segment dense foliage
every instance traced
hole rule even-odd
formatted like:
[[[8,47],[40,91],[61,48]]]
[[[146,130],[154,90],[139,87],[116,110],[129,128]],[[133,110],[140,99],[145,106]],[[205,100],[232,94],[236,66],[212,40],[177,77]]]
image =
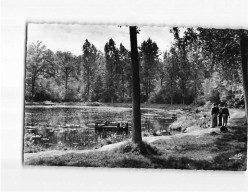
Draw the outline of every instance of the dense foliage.
[[[220,30],[216,29],[204,29],[200,28],[196,29],[172,28],[171,32],[174,36],[174,41],[168,51],[161,52],[156,43],[150,38],[142,42],[139,48],[140,76],[141,92],[140,96],[141,102],[175,104],[190,104],[192,103],[201,105],[208,101],[219,103],[224,102],[237,105],[244,105],[243,91],[241,82],[240,53],[238,38],[238,31],[224,29]],[[132,98],[132,87],[131,56],[130,51],[121,44],[117,46],[114,40],[110,39],[105,45],[103,53],[96,48],[88,39],[82,45],[82,55],[76,56],[68,51],[58,51],[54,53],[39,41],[31,44],[27,46],[26,67],[26,88],[25,101],[44,101],[46,100],[55,102],[70,101],[88,101],[111,102],[131,102]]]

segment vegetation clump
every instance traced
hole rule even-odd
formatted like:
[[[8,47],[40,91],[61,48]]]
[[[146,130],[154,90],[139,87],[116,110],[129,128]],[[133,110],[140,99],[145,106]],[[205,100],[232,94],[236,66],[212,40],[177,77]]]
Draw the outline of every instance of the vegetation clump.
[[[113,151],[116,152],[124,154],[129,153],[133,153],[137,155],[161,155],[161,151],[156,147],[153,145],[149,144],[145,142],[143,142],[139,144],[135,144],[131,142],[127,142],[127,143],[122,145],[118,148]]]

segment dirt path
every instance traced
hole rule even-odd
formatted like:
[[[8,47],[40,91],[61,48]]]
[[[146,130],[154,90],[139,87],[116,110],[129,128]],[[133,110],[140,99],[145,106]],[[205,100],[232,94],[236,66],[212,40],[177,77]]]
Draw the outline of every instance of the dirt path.
[[[88,150],[72,150],[62,151],[58,150],[44,151],[36,153],[24,153],[24,162],[26,162],[33,158],[39,158],[53,156],[58,156],[63,155],[69,153],[76,153],[76,154],[92,152],[101,151],[110,151],[126,143],[128,141],[124,141],[122,142],[116,143],[114,144],[106,145],[98,149]],[[181,138],[185,136],[192,135],[198,137],[198,136],[202,136],[207,133],[214,131],[218,133],[220,131],[220,127],[214,128],[210,128],[202,129],[198,127],[191,127],[187,129],[185,133],[182,133],[173,135],[174,138]],[[245,111],[243,110],[231,109],[230,112],[231,117],[229,125],[231,122],[232,124],[232,120],[234,120],[238,118],[241,118],[245,116]],[[145,137],[144,136],[143,141],[150,143],[154,142],[158,140],[162,140],[171,139],[172,136],[153,136],[151,137]]]

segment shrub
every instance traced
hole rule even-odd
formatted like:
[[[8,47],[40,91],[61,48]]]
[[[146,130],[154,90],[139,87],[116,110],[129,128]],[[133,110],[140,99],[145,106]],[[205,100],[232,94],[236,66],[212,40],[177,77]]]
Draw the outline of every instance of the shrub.
[[[158,103],[163,104],[161,103],[166,103],[165,96],[166,98],[165,90],[160,90],[158,93],[153,95],[154,96],[150,98],[150,102],[153,103]]]
[[[41,145],[35,144],[33,139],[31,138],[35,135],[33,134],[25,134],[24,137],[24,153],[34,153],[42,151],[44,151],[44,149]]]
[[[204,106],[206,102],[206,101],[203,97],[199,97],[198,99],[197,97],[196,104],[198,106]]]
[[[182,116],[179,118],[169,126],[170,130],[175,130],[180,131],[184,130],[188,127],[189,127],[193,126],[198,125],[199,122],[198,121],[194,116]]]
[[[210,96],[208,100],[212,102],[213,103],[218,103],[216,104],[220,103],[220,93],[217,89],[213,89],[211,92]]]
[[[57,85],[53,78],[48,79],[44,79],[40,78],[36,83],[36,92],[34,96],[34,101],[38,101],[38,102],[42,101],[46,101],[61,102],[63,99],[64,94],[64,90],[63,86],[61,86]]]
[[[67,90],[65,94],[64,101],[71,102],[78,102],[82,101],[81,94],[81,90],[79,86],[80,85],[72,82],[68,85],[68,86]]]
[[[207,101],[204,106],[205,110],[206,108],[207,110],[212,108],[212,103],[209,101]]]

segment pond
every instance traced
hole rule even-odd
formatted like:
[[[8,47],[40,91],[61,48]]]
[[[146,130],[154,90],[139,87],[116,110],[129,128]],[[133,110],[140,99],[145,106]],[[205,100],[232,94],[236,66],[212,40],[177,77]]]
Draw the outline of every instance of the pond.
[[[118,142],[130,138],[132,129],[132,108],[114,107],[94,107],[82,106],[78,107],[74,106],[31,106],[25,108],[25,129],[24,135],[25,143],[40,145],[46,148],[58,149],[69,148],[82,149],[91,148],[101,144],[104,139],[111,143]],[[141,109],[142,133],[146,136],[151,135],[157,131],[164,131],[168,129],[168,127],[174,120],[173,116],[162,109]],[[128,132],[111,132],[104,137],[98,135],[95,131],[95,121],[99,121],[103,123],[107,121],[112,122],[120,122],[120,124],[128,124]]]

